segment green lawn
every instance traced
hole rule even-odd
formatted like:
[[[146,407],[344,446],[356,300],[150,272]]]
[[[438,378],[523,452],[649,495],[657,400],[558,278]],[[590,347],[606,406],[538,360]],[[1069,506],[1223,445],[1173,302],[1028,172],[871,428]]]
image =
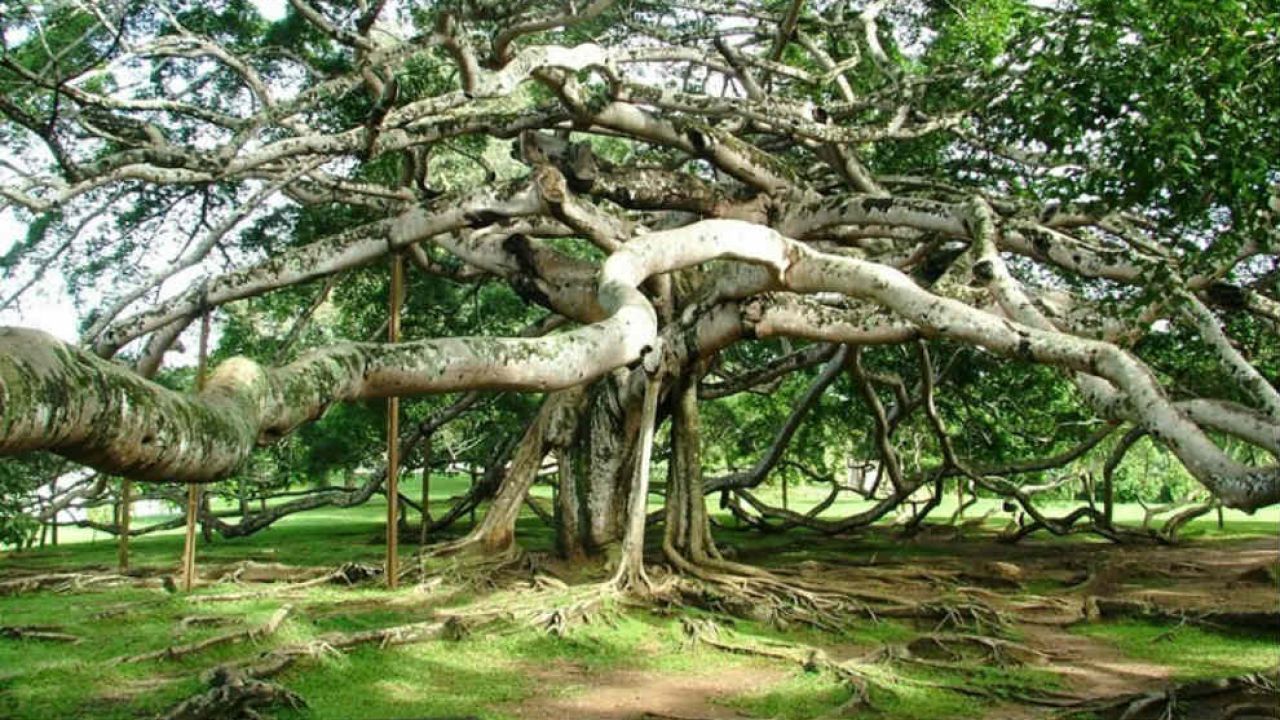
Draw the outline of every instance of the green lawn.
[[[376,562],[383,556],[380,539],[385,527],[386,504],[383,496],[377,494],[362,506],[351,508],[324,508],[294,515],[253,536],[200,544],[199,557],[207,562],[232,562],[247,559],[302,565],[334,564],[333,558],[354,561]],[[1271,507],[1250,515],[1234,510],[1225,510],[1226,527],[1220,530],[1213,512],[1192,521],[1183,529],[1182,537],[1225,540],[1274,535],[1280,527],[1280,507]],[[115,536],[82,528],[60,529],[60,545],[73,546],[76,561],[99,565],[115,564]],[[153,533],[131,541],[133,563],[142,566],[154,566],[176,561],[181,549],[183,532],[181,528]],[[433,475],[430,499],[433,516],[441,515],[453,500],[467,491],[469,480],[464,474]],[[523,546],[537,550],[551,549],[554,534],[526,508],[517,534]],[[803,513],[826,497],[826,487],[804,484],[788,488],[789,508]],[[1009,514],[1001,511],[999,500],[983,499],[967,510],[965,517],[976,518],[988,513],[986,528],[998,531],[1009,522]],[[873,504],[850,493],[845,493],[818,517],[836,519],[870,508]],[[10,559],[35,566],[55,565],[70,557],[47,547],[39,553],[17,553]],[[1116,522],[1140,526],[1144,510],[1137,504],[1118,504],[1115,509]],[[421,477],[416,474],[401,481],[401,492],[416,501],[421,497]],[[948,496],[930,516],[933,522],[944,522],[954,513],[955,499]],[[714,519],[730,529],[737,523],[726,511],[719,511],[711,497],[707,503]],[[766,502],[781,505],[781,491],[777,485],[761,488],[757,494]],[[549,484],[538,484],[531,494],[548,502],[553,495]],[[1068,513],[1075,505],[1045,505],[1050,515]],[[135,527],[172,518],[168,516],[134,518]],[[449,531],[458,535],[468,529],[471,521],[465,517]],[[661,508],[662,496],[653,493],[648,500],[651,511]],[[415,549],[410,546],[401,548],[407,557]],[[409,521],[416,524],[418,517],[410,510]],[[893,520],[892,512],[881,523]],[[228,503],[217,509],[232,509]]]
[[[152,716],[204,687],[200,674],[221,662],[246,659],[278,645],[308,641],[330,631],[350,632],[425,620],[437,612],[491,599],[473,588],[387,591],[373,584],[352,588],[320,586],[287,598],[269,597],[226,603],[200,603],[198,596],[234,590],[234,585],[203,588],[190,598],[153,588],[111,588],[70,593],[38,592],[0,598],[0,626],[52,626],[85,639],[77,645],[0,638],[0,718],[92,717],[125,718]],[[277,679],[306,699],[309,709],[282,718],[385,718],[475,714],[485,718],[516,718],[533,698],[576,697],[621,672],[650,672],[677,679],[755,668],[769,671],[776,680],[762,687],[741,687],[720,700],[735,711],[762,718],[813,718],[837,708],[852,695],[849,688],[834,677],[790,664],[688,645],[681,631],[681,618],[697,611],[664,611],[609,604],[601,618],[560,638],[521,625],[503,625],[451,641],[436,641],[385,649],[371,646],[302,663]],[[290,517],[251,537],[200,544],[199,561],[204,565],[252,560],[329,567],[348,561],[381,563],[385,504],[377,497],[361,508],[319,510]],[[1114,647],[1116,656],[1169,665],[1179,677],[1220,676],[1265,667],[1276,660],[1274,641],[1222,635],[1206,630],[1127,622],[1082,626],[1077,632]],[[990,712],[991,702],[936,688],[939,682],[976,684],[1003,695],[1054,687],[1057,680],[1041,668],[991,670],[975,664],[960,671],[877,664],[867,672],[877,674],[876,718],[968,718]],[[954,551],[948,543],[902,543],[883,532],[852,538],[823,538],[805,531],[768,535],[735,532],[732,519],[716,516],[726,527],[716,531],[722,540],[757,554],[769,565],[890,553],[923,561]],[[64,531],[60,546],[0,555],[0,572],[113,568],[117,554],[114,538],[84,530]],[[800,628],[782,631],[739,620],[733,626],[734,636],[748,642],[779,639],[825,647],[873,648],[908,641],[921,629],[898,623],[863,620],[834,635]],[[114,665],[110,660],[260,625],[287,601],[294,609],[278,633],[257,643],[214,648],[177,660]],[[1272,509],[1251,517],[1229,512],[1224,531],[1211,516],[1198,520],[1187,534],[1200,543],[1276,534],[1280,510]],[[133,566],[154,569],[176,568],[182,541],[181,531],[168,531],[133,539]],[[527,511],[517,530],[521,545],[534,550],[549,550],[553,533]],[[467,488],[463,477],[432,479],[432,506],[437,512]],[[792,487],[788,498],[798,510],[821,498],[821,488]],[[573,668],[572,680],[547,680],[548,668]],[[834,516],[856,509],[860,504],[847,499],[827,513]],[[223,624],[212,626],[183,622],[191,617],[214,618]],[[1140,518],[1141,508],[1123,506],[1119,517]],[[415,479],[403,483],[409,497],[420,496]],[[765,498],[778,503],[777,488],[766,489]],[[537,487],[536,495],[550,497],[549,487]],[[403,546],[406,562],[415,547]]]

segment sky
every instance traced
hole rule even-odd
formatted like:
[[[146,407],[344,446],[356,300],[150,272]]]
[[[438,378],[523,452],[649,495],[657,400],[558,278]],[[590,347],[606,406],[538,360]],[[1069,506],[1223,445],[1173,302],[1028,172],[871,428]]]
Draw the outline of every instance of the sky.
[[[46,331],[65,341],[75,341],[77,336],[77,314],[59,273],[53,272],[30,290],[18,309],[10,308],[0,311],[0,325],[20,325]],[[17,240],[25,236],[27,229],[25,224],[17,220],[11,211],[0,212],[0,255],[5,254]],[[0,296],[7,296],[17,287],[11,288],[8,284],[24,280],[0,277]]]
[[[62,277],[56,272],[48,272],[44,279],[29,290],[18,307],[0,310],[0,326],[17,325],[43,330],[67,342],[77,342],[79,318]],[[20,221],[11,210],[0,211],[0,257],[8,252],[15,242],[24,237],[27,231],[26,224]],[[259,11],[267,20],[277,20],[285,15],[287,0],[253,0]],[[11,278],[0,276],[0,297],[7,297],[25,278]],[[0,147],[0,158],[21,166],[24,160],[11,156],[6,149]]]

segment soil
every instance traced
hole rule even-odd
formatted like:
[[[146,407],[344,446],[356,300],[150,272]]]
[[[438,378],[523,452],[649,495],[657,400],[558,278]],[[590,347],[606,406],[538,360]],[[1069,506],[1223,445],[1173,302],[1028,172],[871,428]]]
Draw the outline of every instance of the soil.
[[[1077,701],[1156,692],[1169,687],[1173,667],[1126,659],[1105,642],[1069,632],[1069,626],[1084,621],[1086,600],[1092,597],[1141,601],[1161,611],[1196,613],[1232,611],[1261,611],[1280,614],[1280,587],[1268,581],[1280,561],[1280,540],[1268,539],[1208,547],[1118,547],[1110,545],[1073,545],[1070,554],[1052,542],[1005,545],[926,538],[914,541],[925,546],[936,545],[937,557],[888,560],[880,563],[807,561],[773,569],[799,577],[852,585],[870,597],[887,596],[919,602],[961,597],[977,598],[1011,617],[1018,641],[1049,656],[1044,668],[1061,675],[1064,696]],[[593,673],[571,664],[529,669],[558,691],[505,709],[515,716],[535,720],[594,717],[603,720],[723,720],[746,717],[716,700],[748,691],[766,689],[790,676],[782,669],[743,668],[704,674],[680,672],[608,671]],[[1058,710],[1010,703],[992,708],[985,717],[1012,720],[1053,717]],[[862,657],[873,648],[841,643],[824,648],[836,660]]]
[[[790,676],[786,670],[760,665],[719,669],[711,673],[670,672],[615,670],[593,673],[571,663],[558,663],[552,666],[534,669],[533,674],[556,692],[528,700],[508,711],[514,716],[531,720],[563,720],[567,718],[590,718],[598,720],[633,720],[653,718],[687,718],[691,720],[724,720],[743,718],[742,714],[716,701],[746,692],[770,687]]]

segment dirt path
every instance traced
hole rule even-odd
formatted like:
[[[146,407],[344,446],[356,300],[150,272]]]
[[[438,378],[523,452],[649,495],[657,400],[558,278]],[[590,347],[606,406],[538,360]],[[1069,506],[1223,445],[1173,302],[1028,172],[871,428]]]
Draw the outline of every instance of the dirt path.
[[[709,673],[661,671],[611,670],[593,673],[580,666],[569,663],[558,664],[533,670],[533,674],[554,692],[527,700],[506,711],[518,717],[533,720],[564,720],[570,718],[590,718],[594,720],[641,720],[645,718],[687,718],[701,720],[727,720],[748,717],[716,701],[746,692],[768,688],[787,678],[790,673],[780,668],[754,664],[741,667],[721,668]]]
[[[1069,633],[1058,627],[1024,624],[1017,626],[1027,645],[1050,655],[1052,659],[1046,668],[1062,676],[1065,690],[1082,698],[1108,697],[1124,694],[1150,691],[1162,687],[1173,674],[1174,669],[1168,666],[1141,662],[1119,657],[1114,647],[1098,640]]]

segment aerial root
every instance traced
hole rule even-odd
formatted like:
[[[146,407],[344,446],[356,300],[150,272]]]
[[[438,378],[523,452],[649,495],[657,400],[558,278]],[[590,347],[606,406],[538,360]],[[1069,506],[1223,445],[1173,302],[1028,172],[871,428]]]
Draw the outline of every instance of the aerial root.
[[[1211,680],[1196,680],[1173,684],[1160,691],[1127,694],[1075,703],[1056,716],[1062,718],[1088,717],[1109,720],[1161,720],[1176,717],[1215,718],[1222,720],[1280,718],[1280,665],[1267,671]]]

